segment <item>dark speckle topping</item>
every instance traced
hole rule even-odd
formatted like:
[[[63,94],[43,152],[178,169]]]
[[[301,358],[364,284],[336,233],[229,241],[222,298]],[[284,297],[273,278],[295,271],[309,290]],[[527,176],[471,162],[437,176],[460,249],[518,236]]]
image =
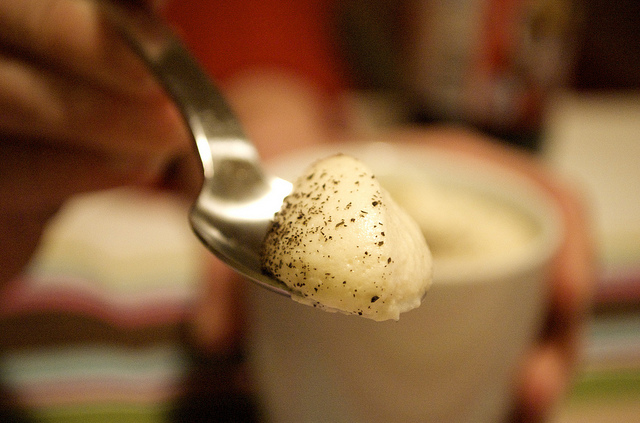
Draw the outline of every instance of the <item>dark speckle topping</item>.
[[[338,308],[347,313],[362,315],[365,309],[367,314],[377,313],[391,295],[383,290],[392,260],[386,251],[384,226],[385,205],[378,181],[360,162],[347,156],[337,155],[315,163],[294,185],[293,191],[284,201],[281,210],[275,214],[273,221],[264,241],[261,259],[264,272],[282,281],[315,306],[328,306]],[[383,268],[377,275],[381,280],[367,281],[366,289],[362,284],[363,272],[370,268]]]

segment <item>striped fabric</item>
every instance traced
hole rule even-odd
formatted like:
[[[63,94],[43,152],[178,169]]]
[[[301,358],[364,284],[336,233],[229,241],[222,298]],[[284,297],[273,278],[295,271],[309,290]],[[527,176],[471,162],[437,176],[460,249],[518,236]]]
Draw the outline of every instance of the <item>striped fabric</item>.
[[[2,288],[0,295],[0,378],[3,388],[3,410],[10,405],[26,410],[40,422],[151,422],[167,420],[167,414],[184,391],[191,358],[184,342],[184,324],[188,316],[189,304],[197,294],[199,280],[202,276],[201,255],[204,251],[192,234],[187,221],[187,206],[167,195],[143,193],[132,190],[120,189],[78,198],[70,203],[50,226],[32,264],[23,275]]]

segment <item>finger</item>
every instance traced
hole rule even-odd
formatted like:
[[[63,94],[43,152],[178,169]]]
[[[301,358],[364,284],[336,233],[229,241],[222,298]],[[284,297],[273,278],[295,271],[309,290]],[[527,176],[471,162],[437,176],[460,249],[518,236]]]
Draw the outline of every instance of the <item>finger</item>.
[[[556,199],[562,210],[564,227],[566,235],[559,252],[553,264],[551,282],[551,305],[554,318],[548,330],[548,336],[562,337],[564,332],[570,331],[583,323],[591,307],[596,284],[597,266],[595,243],[592,237],[590,219],[582,201],[572,192],[561,192],[557,189]]]
[[[129,152],[140,154],[154,151],[161,155],[171,150],[190,150],[190,140],[180,114],[167,97],[130,98],[63,75],[36,68],[25,62],[0,54],[0,111],[0,131],[25,138],[34,137],[75,145],[88,146],[107,151],[120,153]]]
[[[0,44],[4,50],[28,59],[45,67],[55,68],[62,72],[74,74],[79,78],[120,91],[138,94],[159,92],[159,87],[135,55],[113,31],[101,16],[97,2],[84,0],[22,0],[0,2]]]
[[[33,253],[37,247],[46,222],[56,210],[52,209],[36,215],[10,214],[0,213],[0,226],[1,230],[0,243],[0,251],[2,251],[2,266],[0,266],[0,288],[19,273],[29,261]],[[8,200],[3,197],[3,201]]]
[[[556,404],[566,390],[570,380],[571,369],[564,349],[554,345],[547,344],[536,349],[530,353],[525,362],[524,371],[521,375],[519,389],[516,394],[520,404],[514,411],[509,421],[513,423],[524,423],[545,422],[553,411]]]
[[[26,215],[39,214],[56,209],[69,197],[78,193],[99,190],[124,185],[148,184],[161,175],[163,164],[154,156],[109,156],[101,152],[56,146],[52,146],[46,143],[20,142],[0,142],[0,156],[2,160],[0,167],[0,198],[4,199],[0,212],[6,215]]]
[[[156,188],[167,190],[180,195],[189,203],[193,203],[200,193],[203,183],[203,179],[202,162],[198,159],[197,154],[185,154],[174,156],[164,169]]]
[[[580,358],[584,326],[591,304],[595,282],[595,276],[593,243],[586,228],[589,226],[584,209],[573,193],[567,192],[557,189],[555,193],[562,212],[566,236],[554,263],[550,280],[550,301],[547,322],[538,345],[525,360],[518,378],[518,390],[516,394],[516,408],[513,422],[536,422],[544,420],[567,391]]]

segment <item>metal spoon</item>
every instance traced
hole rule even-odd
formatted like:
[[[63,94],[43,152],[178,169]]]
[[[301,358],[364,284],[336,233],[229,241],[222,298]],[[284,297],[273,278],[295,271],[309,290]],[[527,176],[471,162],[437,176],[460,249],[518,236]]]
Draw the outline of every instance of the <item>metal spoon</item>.
[[[107,17],[159,80],[179,108],[191,132],[202,163],[204,178],[202,190],[190,213],[190,220],[194,231],[205,245],[217,256],[240,273],[259,284],[282,294],[291,295],[290,289],[285,284],[262,273],[260,262],[260,249],[273,215],[281,207],[284,197],[291,192],[292,185],[288,181],[265,174],[255,148],[245,135],[237,119],[218,90],[184,46],[161,19],[135,1],[126,1],[109,0],[100,2]]]

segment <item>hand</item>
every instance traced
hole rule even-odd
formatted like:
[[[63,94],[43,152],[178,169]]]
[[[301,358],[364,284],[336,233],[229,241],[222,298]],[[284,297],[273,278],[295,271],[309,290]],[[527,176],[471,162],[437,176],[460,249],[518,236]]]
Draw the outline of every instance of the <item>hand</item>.
[[[0,206],[0,285],[16,275],[28,261],[48,220],[68,198],[78,193],[125,185],[162,185],[193,196],[199,189],[201,176],[192,151],[193,147],[177,111],[137,58],[101,17],[94,2],[86,0],[0,0],[0,196],[3,200]],[[255,75],[242,75],[228,84],[229,99],[247,125],[247,131],[265,157],[294,146],[315,142],[321,133],[315,96],[306,83],[276,73]],[[195,339],[207,351],[223,351],[234,347],[242,326],[242,309],[237,277],[211,255],[207,263],[209,276],[194,316]],[[288,118],[271,120],[274,115]]]
[[[68,197],[78,193],[125,185],[149,185],[162,181],[169,167],[175,175],[190,172],[183,180],[196,181],[188,187],[192,191],[199,180],[191,143],[178,112],[136,57],[101,17],[95,2],[83,0],[0,0],[0,197],[2,201],[0,205],[0,285],[12,277],[25,265],[36,246],[43,226]]]

